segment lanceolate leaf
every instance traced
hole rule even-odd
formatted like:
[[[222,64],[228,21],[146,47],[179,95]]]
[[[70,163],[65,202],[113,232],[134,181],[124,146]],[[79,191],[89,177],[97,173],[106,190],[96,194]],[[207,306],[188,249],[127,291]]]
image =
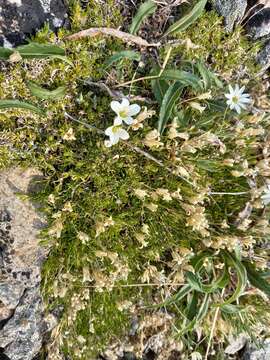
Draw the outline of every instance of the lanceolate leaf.
[[[190,86],[196,90],[204,88],[203,87],[200,78],[193,74],[185,71],[176,70],[172,69],[166,69],[168,70],[164,70],[160,78],[159,79],[180,81],[184,86]]]
[[[193,8],[191,11],[184,16],[178,21],[169,27],[169,28],[164,35],[165,36],[179,32],[186,30],[189,26],[197,20],[202,13],[204,9],[207,2],[207,0],[200,0]]]
[[[196,64],[196,68],[197,68],[199,73],[203,80],[204,86],[204,87],[206,90],[210,88],[212,85],[213,84],[217,87],[221,88],[223,86],[222,82],[218,79],[216,75],[212,72],[200,61],[199,60]]]
[[[41,99],[57,99],[61,98],[65,95],[66,91],[66,87],[62,86],[54,90],[48,90],[41,87],[33,82],[29,81],[28,80],[27,85],[33,95]]]
[[[160,112],[158,124],[158,130],[161,135],[167,123],[171,116],[174,107],[183,89],[183,84],[182,86],[181,82],[178,81],[176,82],[170,86],[166,92],[162,102]]]
[[[140,61],[141,57],[139,53],[134,51],[128,50],[124,51],[121,51],[116,53],[109,58],[106,62],[107,65],[110,66],[114,63],[119,61],[125,58],[132,60],[139,61]]]
[[[40,115],[44,116],[45,115],[45,111],[42,109],[36,106],[29,103],[17,100],[0,100],[0,109],[17,108],[29,110],[29,111],[37,113]]]
[[[268,281],[263,277],[261,273],[256,270],[255,269],[252,265],[246,262],[244,264],[247,270],[248,279],[251,284],[252,285],[257,288],[264,292],[269,298],[270,296],[270,285]]]
[[[29,43],[30,44],[20,46],[16,48],[16,51],[18,51],[22,57],[27,58],[42,58],[52,56],[64,56],[65,54],[65,50],[55,45],[47,44],[41,44],[33,42]]]
[[[196,326],[204,319],[207,314],[209,308],[210,296],[209,294],[206,294],[203,299],[200,307],[198,311],[197,316],[184,327],[181,332],[180,335],[182,335],[187,332],[190,331]]]
[[[4,60],[8,60],[10,56],[11,55],[12,55],[14,51],[13,50],[8,48],[0,47],[0,59]]]
[[[155,3],[151,0],[149,0],[145,2],[139,7],[138,11],[133,19],[130,29],[130,33],[132,34],[136,34],[142,23],[148,16],[154,13],[157,7]]]
[[[9,60],[10,56],[15,52],[19,53],[19,54],[23,59],[44,58],[56,58],[60,60],[64,61],[71,65],[73,65],[71,61],[66,58],[65,54],[65,50],[55,45],[47,44],[42,44],[31,42],[31,43],[24,45],[11,49],[0,48],[0,59]]]
[[[152,90],[156,99],[157,100],[159,104],[161,104],[165,94],[168,89],[169,85],[165,80],[157,79],[155,79],[151,81]]]
[[[187,284],[183,286],[178,292],[163,303],[159,305],[159,307],[166,306],[168,306],[174,303],[176,303],[182,299],[188,294],[192,291],[191,285]]]
[[[234,292],[230,298],[224,301],[224,303],[220,304],[221,306],[225,305],[230,304],[235,301],[241,296],[245,289],[247,284],[247,272],[245,266],[238,260],[232,255],[228,252],[222,251],[222,254],[228,266],[230,266],[236,271],[237,277],[237,284],[236,288]]]

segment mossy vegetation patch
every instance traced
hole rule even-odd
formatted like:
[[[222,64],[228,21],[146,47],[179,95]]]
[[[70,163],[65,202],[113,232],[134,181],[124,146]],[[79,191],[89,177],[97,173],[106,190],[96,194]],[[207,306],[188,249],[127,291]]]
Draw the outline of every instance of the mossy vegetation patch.
[[[35,36],[35,41],[41,43],[56,43],[64,47],[71,64],[55,59],[5,63],[0,76],[0,99],[14,98],[28,101],[47,110],[47,118],[17,109],[1,112],[1,168],[16,164],[36,167],[43,172],[42,190],[37,196],[50,223],[41,240],[52,249],[43,270],[43,292],[48,310],[63,309],[59,325],[53,332],[53,340],[48,348],[50,359],[61,359],[61,353],[76,359],[94,359],[112,343],[122,342],[140,356],[148,339],[162,331],[173,341],[166,348],[179,351],[184,358],[194,352],[205,354],[209,340],[213,350],[222,355],[220,340],[226,342],[228,336],[244,330],[252,334],[263,321],[268,324],[268,316],[261,317],[268,305],[266,297],[247,280],[245,262],[254,265],[263,277],[268,255],[263,248],[269,237],[268,211],[261,200],[269,176],[268,117],[263,110],[269,103],[264,94],[264,85],[256,77],[255,55],[259,47],[248,42],[239,28],[232,34],[225,34],[220,18],[213,12],[205,13],[189,28],[173,39],[171,53],[166,67],[189,72],[198,78],[200,87],[185,86],[174,111],[173,122],[168,122],[161,138],[155,129],[159,118],[159,105],[152,93],[150,81],[146,80],[116,87],[120,84],[150,73],[154,63],[156,67],[165,60],[169,47],[162,46],[159,53],[140,48],[142,59],[140,63],[125,59],[109,68],[105,62],[113,53],[132,48],[117,39],[101,37],[66,42],[64,37],[85,28],[103,26],[118,28],[125,20],[120,13],[118,2],[112,0],[105,3],[91,1],[85,10],[75,1],[71,6],[71,30],[60,30],[57,37],[46,27]],[[130,128],[130,140],[107,149],[104,145],[105,136],[67,118],[65,112],[102,131],[112,124],[114,115],[110,107],[111,96],[93,83],[100,82],[115,90],[137,98],[145,113],[141,126]],[[228,83],[245,85],[254,101],[254,108],[239,115],[226,108],[224,97]],[[67,87],[63,99],[38,100],[32,95],[26,81],[32,81],[51,90],[61,86]],[[201,61],[223,85],[211,84],[208,88],[195,66]],[[223,282],[207,290],[204,286],[218,279],[224,273]],[[191,285],[191,290],[183,297],[178,296],[184,286]],[[216,305],[225,302],[216,316]],[[211,327],[217,315],[218,319],[211,335]],[[131,341],[126,335],[134,332]],[[147,329],[146,321],[151,324],[151,330]],[[163,303],[162,312],[156,306]]]

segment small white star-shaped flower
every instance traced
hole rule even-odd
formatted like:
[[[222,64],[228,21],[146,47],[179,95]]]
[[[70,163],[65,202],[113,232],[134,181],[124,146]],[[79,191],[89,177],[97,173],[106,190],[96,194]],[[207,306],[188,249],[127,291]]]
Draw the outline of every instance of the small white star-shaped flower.
[[[133,116],[137,115],[140,112],[141,108],[138,104],[132,104],[130,105],[129,101],[125,98],[123,98],[121,103],[117,101],[112,101],[111,103],[111,107],[113,111],[117,114],[117,116],[114,121],[115,126],[116,125],[121,125],[123,121],[124,122],[128,125],[132,125],[134,121]]]
[[[227,105],[231,108],[229,109],[234,110],[239,114],[240,114],[242,109],[246,110],[247,105],[251,103],[250,95],[246,93],[244,93],[245,87],[244,85],[241,89],[237,84],[234,89],[230,84],[229,87],[229,93],[225,94],[225,96],[228,100],[227,101]]]
[[[125,140],[129,139],[129,135],[127,131],[122,128],[118,125],[114,125],[109,127],[105,130],[105,133],[108,137],[109,135],[109,140],[105,140],[105,145],[106,147],[110,147],[118,143],[120,139]]]

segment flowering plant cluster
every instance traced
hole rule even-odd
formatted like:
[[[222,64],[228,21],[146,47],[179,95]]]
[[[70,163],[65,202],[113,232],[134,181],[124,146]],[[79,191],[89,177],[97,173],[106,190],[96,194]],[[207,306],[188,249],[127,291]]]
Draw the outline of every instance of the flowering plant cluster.
[[[134,121],[133,117],[140,113],[141,108],[138,104],[134,104],[130,105],[129,99],[123,98],[121,103],[117,101],[112,101],[111,106],[112,110],[118,115],[115,117],[113,125],[109,127],[105,130],[105,135],[109,136],[109,140],[105,140],[105,146],[110,147],[118,143],[120,139],[125,140],[129,139],[129,135],[127,131],[122,127],[124,124],[129,125],[133,125]]]

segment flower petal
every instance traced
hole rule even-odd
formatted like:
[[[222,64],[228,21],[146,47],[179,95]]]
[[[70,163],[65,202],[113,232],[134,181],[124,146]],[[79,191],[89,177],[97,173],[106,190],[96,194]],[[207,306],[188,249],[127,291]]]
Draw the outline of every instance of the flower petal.
[[[127,107],[129,107],[129,103],[130,104],[128,99],[127,98],[123,98],[122,101],[121,105],[121,109]]]
[[[117,101],[112,101],[111,104],[111,108],[117,115],[121,109],[121,104]]]
[[[141,108],[138,104],[133,104],[129,106],[129,116],[133,116],[137,115],[140,112]]]
[[[118,143],[119,141],[119,137],[118,133],[115,133],[111,136],[110,137],[109,141],[111,145],[112,146]]]
[[[117,133],[117,134],[119,137],[120,138],[124,140],[125,140],[129,139],[129,135],[127,131],[123,129],[120,129]]]
[[[235,107],[234,107],[237,113],[240,114],[241,114],[241,106],[240,108],[239,104],[235,104]]]
[[[229,92],[232,94],[234,94],[235,91],[234,90],[230,84],[229,87]]]
[[[244,90],[245,90],[245,86],[244,86],[240,88],[239,93],[243,94]]]
[[[128,125],[132,125],[134,123],[134,119],[130,116],[128,117],[123,119],[124,122]]]
[[[252,100],[248,98],[241,98],[239,102],[240,103],[246,103],[247,104],[252,102]]]
[[[228,93],[229,94],[224,94],[227,99],[231,99],[232,97],[232,95]]]
[[[113,134],[113,126],[108,127],[105,131],[105,134],[108,136],[112,136]]]
[[[117,126],[122,125],[122,118],[119,116],[117,116],[114,120],[114,126]]]

